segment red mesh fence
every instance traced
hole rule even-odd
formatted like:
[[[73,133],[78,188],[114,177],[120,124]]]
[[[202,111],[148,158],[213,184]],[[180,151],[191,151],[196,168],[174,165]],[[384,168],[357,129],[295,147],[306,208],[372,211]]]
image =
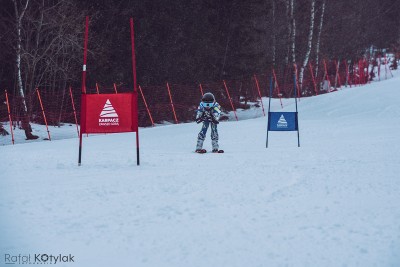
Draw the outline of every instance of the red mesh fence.
[[[138,102],[139,116],[139,126],[152,126],[151,114],[154,123],[164,123],[189,122],[194,120],[196,110],[201,100],[202,93],[210,92],[214,94],[216,101],[220,103],[223,113],[220,120],[236,119],[230,111],[241,109],[257,108],[261,110],[253,116],[259,116],[263,114],[260,96],[265,97],[269,96],[271,77],[273,78],[273,85],[272,98],[290,98],[294,96],[293,74],[295,69],[292,65],[281,68],[271,69],[263,73],[239,79],[214,82],[194,83],[189,85],[175,84],[167,84],[155,86],[142,85]],[[333,61],[321,61],[317,67],[312,60],[304,70],[302,84],[297,84],[297,96],[305,97],[330,92],[337,88],[348,85],[365,84],[370,80],[370,72],[372,68],[366,60],[361,60],[353,62],[331,60]],[[49,125],[59,125],[64,122],[73,124],[80,119],[80,88],[56,90],[48,88],[39,88],[45,114]],[[25,96],[30,121],[35,123],[44,124],[44,119],[38,96],[34,91]],[[8,93],[12,119],[16,127],[24,118],[22,114],[25,114],[21,97]],[[116,93],[128,92],[133,89],[117,85],[105,86],[100,83],[87,88],[87,94],[106,93]],[[5,95],[3,92],[0,96],[0,122],[8,122],[8,115]],[[236,118],[241,119],[240,114]],[[144,99],[147,103],[147,109],[145,104]],[[301,68],[297,68],[299,73]]]

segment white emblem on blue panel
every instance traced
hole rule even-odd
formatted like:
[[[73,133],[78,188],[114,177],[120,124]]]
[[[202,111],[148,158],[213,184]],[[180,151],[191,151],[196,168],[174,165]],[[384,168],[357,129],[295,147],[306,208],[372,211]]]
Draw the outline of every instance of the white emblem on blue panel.
[[[283,113],[277,123],[277,128],[287,128],[288,126],[288,124],[284,116],[283,117]]]

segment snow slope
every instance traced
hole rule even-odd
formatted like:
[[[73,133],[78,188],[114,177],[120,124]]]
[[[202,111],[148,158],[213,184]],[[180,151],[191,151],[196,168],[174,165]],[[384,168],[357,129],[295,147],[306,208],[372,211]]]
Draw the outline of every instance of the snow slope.
[[[297,147],[296,133],[270,133],[270,147],[265,149],[266,117],[236,122],[224,122],[219,125],[221,148],[226,150],[226,154],[208,154],[200,155],[193,153],[199,125],[193,123],[141,129],[141,166],[135,166],[135,134],[96,135],[84,139],[83,166],[77,167],[78,138],[1,147],[0,176],[0,265],[5,263],[4,254],[23,255],[38,253],[75,255],[75,263],[56,264],[60,266],[321,266],[400,266],[400,105],[400,76],[397,72],[395,78],[361,87],[348,88],[334,93],[303,99],[299,103],[299,117],[301,148]],[[294,110],[294,103],[285,100],[285,111]],[[279,101],[273,101],[273,110],[280,110]],[[211,143],[208,135],[205,148],[210,149]]]

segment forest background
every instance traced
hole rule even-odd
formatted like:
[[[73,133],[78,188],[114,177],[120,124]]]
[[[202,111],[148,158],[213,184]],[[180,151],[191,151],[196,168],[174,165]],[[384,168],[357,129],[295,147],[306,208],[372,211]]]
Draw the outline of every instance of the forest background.
[[[196,84],[206,81],[219,81],[225,79],[238,79],[258,73],[264,73],[273,66],[283,68],[297,62],[301,82],[302,74],[311,60],[317,69],[322,59],[357,60],[362,57],[371,57],[377,53],[389,51],[398,56],[400,49],[400,6],[396,0],[244,0],[177,0],[173,1],[159,0],[102,0],[90,1],[68,0],[0,0],[0,88],[21,99],[24,122],[21,127],[28,129],[32,116],[32,101],[26,101],[27,96],[33,96],[37,87],[59,93],[69,87],[80,88],[83,56],[83,37],[85,16],[90,15],[88,70],[88,86],[94,87],[95,83],[111,86],[115,83],[120,87],[132,88],[132,78],[130,54],[129,18],[133,17],[135,21],[135,33],[138,83],[142,85],[163,85],[167,82],[179,84]],[[147,98],[155,98],[157,90],[147,92]]]

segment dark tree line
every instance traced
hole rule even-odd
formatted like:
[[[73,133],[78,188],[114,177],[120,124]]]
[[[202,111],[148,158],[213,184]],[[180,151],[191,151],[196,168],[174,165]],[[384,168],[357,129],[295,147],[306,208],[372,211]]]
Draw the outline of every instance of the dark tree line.
[[[365,55],[370,47],[400,49],[400,6],[397,0],[249,0],[245,1],[235,0],[140,0],[0,0],[0,87],[6,89],[23,98],[31,93],[38,87],[45,87],[54,90],[64,90],[69,85],[80,87],[83,46],[84,16],[90,15],[88,74],[88,84],[100,83],[111,85],[115,82],[131,87],[131,75],[129,18],[133,17],[135,22],[138,80],[140,84],[162,84],[166,81],[182,84],[242,77],[266,71],[271,65],[281,66],[296,62],[301,66],[306,66],[308,60],[318,61],[324,58],[352,59]],[[29,133],[29,115],[30,103],[25,103],[26,121],[24,127]]]

